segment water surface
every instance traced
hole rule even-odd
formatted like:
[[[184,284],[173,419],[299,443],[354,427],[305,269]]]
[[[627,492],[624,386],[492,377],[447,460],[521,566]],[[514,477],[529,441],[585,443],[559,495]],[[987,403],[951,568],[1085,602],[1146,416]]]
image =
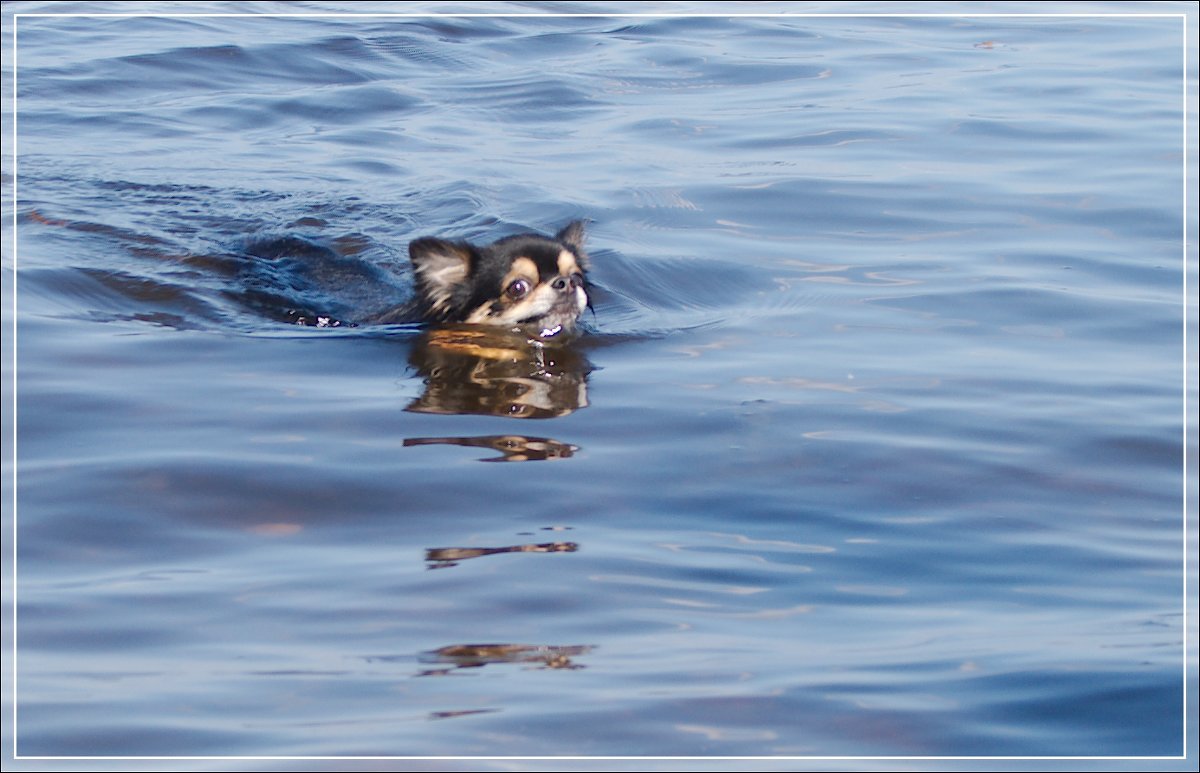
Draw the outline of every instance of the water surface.
[[[1182,17],[504,17],[270,16],[327,11],[327,4],[260,5],[233,17],[43,17],[93,6],[18,3],[16,218],[5,217],[6,316],[15,312],[16,462],[5,475],[16,496],[16,753],[22,757],[368,756],[1154,757],[1170,769],[1184,749],[1185,623],[1185,481],[1195,516],[1195,387],[1195,265],[1180,240],[1196,231],[1194,199],[1184,217]],[[463,331],[350,324],[412,292],[406,243],[423,234],[487,241],[527,229],[551,233],[575,217],[589,219],[595,307],[579,340],[546,349],[511,340],[473,349]],[[1190,309],[1192,370],[1184,368],[1185,313]],[[577,7],[602,15],[626,8],[599,2]],[[1137,5],[1180,15],[1182,5]]]

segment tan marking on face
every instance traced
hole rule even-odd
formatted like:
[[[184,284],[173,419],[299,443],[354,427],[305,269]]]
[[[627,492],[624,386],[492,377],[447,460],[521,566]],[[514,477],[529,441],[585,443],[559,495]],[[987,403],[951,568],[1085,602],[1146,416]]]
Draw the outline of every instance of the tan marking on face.
[[[513,260],[509,271],[500,282],[497,299],[483,304],[466,317],[466,321],[472,323],[507,324],[521,318],[544,312],[539,307],[546,303],[542,296],[549,298],[549,285],[543,287],[539,280],[539,273],[536,263],[528,257],[520,256]],[[507,294],[507,288],[518,279],[525,280],[529,285],[529,293],[522,298],[512,299]]]
[[[501,281],[497,299],[486,302],[467,315],[465,321],[469,323],[503,325],[536,320],[550,328],[563,329],[572,327],[577,317],[587,307],[587,293],[580,287],[572,285],[572,292],[564,296],[562,290],[553,288],[550,276],[543,283],[536,263],[528,257],[520,256],[513,260],[509,271]],[[558,276],[566,277],[582,272],[577,256],[563,249],[557,259]],[[530,284],[530,292],[522,298],[514,299],[508,296],[507,289],[518,278]]]
[[[573,273],[583,273],[575,256],[567,250],[562,250],[557,259],[559,274],[563,276],[569,276]]]
[[[529,282],[531,291],[539,282],[539,272],[536,264],[530,259],[526,257],[518,257],[513,262],[509,271],[505,276],[501,283],[500,292],[503,293],[513,281],[519,278],[523,278]]]

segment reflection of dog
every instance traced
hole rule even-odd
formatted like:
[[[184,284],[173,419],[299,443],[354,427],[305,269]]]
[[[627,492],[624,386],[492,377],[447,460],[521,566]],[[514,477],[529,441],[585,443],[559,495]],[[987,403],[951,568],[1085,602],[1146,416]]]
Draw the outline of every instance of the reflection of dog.
[[[501,436],[405,438],[403,442],[404,447],[428,445],[455,445],[469,447],[489,448],[501,452],[501,456],[484,458],[479,461],[492,462],[519,462],[557,460],[569,458],[580,448],[571,444],[547,438],[531,437],[519,435],[505,435]]]
[[[551,238],[535,234],[510,236],[487,246],[476,246],[464,241],[450,241],[429,237],[415,239],[408,248],[415,271],[421,314],[427,320],[441,322],[462,322],[521,328],[544,338],[572,331],[578,318],[589,305],[586,276],[588,261],[582,247],[585,224],[575,220]]]
[[[516,418],[547,418],[566,415],[587,406],[587,377],[593,366],[577,348],[539,341],[507,330],[473,325],[449,325],[428,330],[416,341],[410,354],[410,362],[425,380],[424,393],[407,406],[406,410],[420,413],[489,415]]]

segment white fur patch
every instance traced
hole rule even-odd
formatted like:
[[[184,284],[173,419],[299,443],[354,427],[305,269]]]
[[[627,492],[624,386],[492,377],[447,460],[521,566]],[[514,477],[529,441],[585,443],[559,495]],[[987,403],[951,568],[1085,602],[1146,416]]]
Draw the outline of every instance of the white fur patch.
[[[450,249],[445,251],[440,250],[426,253],[414,265],[420,284],[425,291],[425,295],[432,309],[438,313],[447,312],[453,289],[468,277],[468,256]]]

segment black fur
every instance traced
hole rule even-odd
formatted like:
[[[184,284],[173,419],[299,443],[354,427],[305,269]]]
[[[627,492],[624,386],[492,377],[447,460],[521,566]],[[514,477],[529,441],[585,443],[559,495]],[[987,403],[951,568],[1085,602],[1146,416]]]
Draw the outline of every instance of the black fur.
[[[416,279],[418,313],[424,320],[439,322],[478,322],[486,324],[539,323],[543,318],[572,326],[583,304],[588,306],[586,275],[588,260],[582,246],[585,227],[581,220],[569,224],[552,237],[529,233],[510,236],[483,247],[464,241],[451,241],[430,237],[419,238],[410,243],[409,252]],[[537,287],[540,301],[551,297],[546,285],[553,285],[559,292],[554,313],[544,311],[544,303],[528,305],[536,307],[529,318],[509,319],[521,309],[520,299],[507,295],[503,284],[519,258],[525,258],[536,266],[538,277],[530,277],[530,298]],[[560,259],[565,251],[573,260],[564,261],[570,271],[564,274]]]

